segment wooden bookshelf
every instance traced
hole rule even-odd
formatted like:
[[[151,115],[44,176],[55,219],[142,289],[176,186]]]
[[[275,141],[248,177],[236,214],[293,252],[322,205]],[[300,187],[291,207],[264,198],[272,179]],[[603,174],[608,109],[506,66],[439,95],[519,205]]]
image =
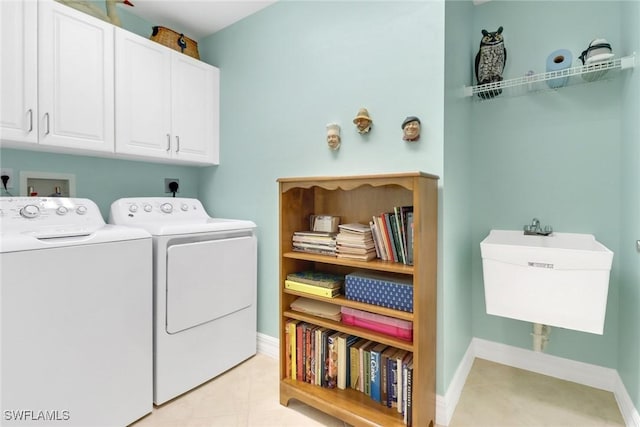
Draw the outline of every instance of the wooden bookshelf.
[[[288,378],[286,370],[285,327],[287,320],[296,319],[379,342],[413,352],[414,372],[412,426],[435,426],[435,379],[436,341],[438,177],[421,172],[334,177],[278,178],[280,193],[279,201],[280,317],[280,403],[286,406],[291,399],[296,399],[356,426],[404,426],[401,414],[374,401],[363,393],[353,390],[329,389]],[[331,298],[304,296],[331,303],[385,315],[413,322],[413,342],[401,340],[365,329],[293,311],[289,306],[302,293],[285,289],[284,282],[288,273],[304,270],[316,270],[344,274],[359,271],[383,272],[402,278],[412,277],[413,286],[413,313],[405,312],[349,300],[342,296]],[[310,214],[323,214],[341,216],[341,223],[359,222],[367,225],[374,214],[392,211],[395,206],[414,205],[414,265],[375,260],[365,262],[292,251],[292,237],[294,232],[308,229]]]

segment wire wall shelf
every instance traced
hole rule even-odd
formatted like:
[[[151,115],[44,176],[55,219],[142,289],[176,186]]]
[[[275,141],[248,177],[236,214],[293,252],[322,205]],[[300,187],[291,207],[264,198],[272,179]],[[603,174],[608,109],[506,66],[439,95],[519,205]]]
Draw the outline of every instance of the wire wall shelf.
[[[584,82],[593,82],[601,79],[610,70],[622,70],[636,67],[636,57],[635,53],[633,55],[587,65],[568,68],[563,70],[527,75],[522,77],[514,78],[480,85],[464,87],[464,97],[470,97],[476,95],[481,99],[490,99],[501,94],[516,94],[520,91],[531,92],[542,90],[557,89],[563,87],[562,80],[566,80],[573,76],[581,76]]]

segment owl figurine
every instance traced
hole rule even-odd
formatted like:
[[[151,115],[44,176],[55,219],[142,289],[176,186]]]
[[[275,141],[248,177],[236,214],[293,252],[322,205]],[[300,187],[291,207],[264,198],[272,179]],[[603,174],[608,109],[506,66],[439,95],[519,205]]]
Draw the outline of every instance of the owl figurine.
[[[482,33],[482,37],[479,50],[475,58],[475,72],[478,85],[502,81],[502,74],[506,63],[507,55],[507,51],[504,45],[504,37],[502,36],[503,28],[501,25],[496,32],[489,32],[483,28]],[[494,89],[489,91],[479,93],[478,96],[483,99],[493,98],[501,93],[502,89]]]

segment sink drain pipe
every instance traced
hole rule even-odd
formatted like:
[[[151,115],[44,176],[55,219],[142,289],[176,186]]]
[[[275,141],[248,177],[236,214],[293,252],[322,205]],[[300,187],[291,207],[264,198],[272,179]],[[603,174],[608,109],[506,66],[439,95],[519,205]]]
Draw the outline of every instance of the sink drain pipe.
[[[533,333],[531,334],[533,338],[533,350],[537,352],[541,352],[545,350],[546,345],[549,340],[550,330],[551,332],[551,327],[547,325],[543,325],[538,323],[533,323]]]

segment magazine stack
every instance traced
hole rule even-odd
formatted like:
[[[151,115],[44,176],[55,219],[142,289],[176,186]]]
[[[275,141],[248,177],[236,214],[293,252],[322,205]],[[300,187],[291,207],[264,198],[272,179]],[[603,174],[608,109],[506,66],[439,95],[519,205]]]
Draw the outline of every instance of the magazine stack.
[[[305,252],[335,256],[336,254],[336,239],[337,233],[333,232],[319,231],[296,231],[293,236],[292,243],[294,251]]]
[[[337,257],[366,261],[373,259],[377,257],[377,253],[370,226],[357,223],[351,223],[349,224],[340,224],[336,241],[337,245]]]

